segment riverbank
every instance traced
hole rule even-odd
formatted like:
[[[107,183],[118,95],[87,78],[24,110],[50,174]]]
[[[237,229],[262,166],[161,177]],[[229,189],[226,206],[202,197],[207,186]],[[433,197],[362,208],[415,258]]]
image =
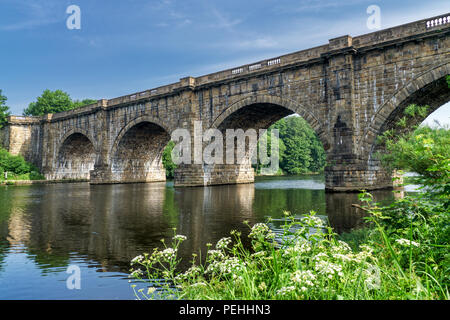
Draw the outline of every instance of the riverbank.
[[[0,180],[0,185],[31,185],[48,184],[69,183],[89,182],[89,180],[87,179],[62,179],[60,180]]]
[[[248,249],[244,246],[240,231],[232,230],[229,237],[222,238],[215,245],[207,244],[206,262],[200,262],[194,255],[191,267],[184,272],[177,271],[178,261],[177,253],[180,246],[187,238],[183,235],[174,234],[172,241],[160,249],[156,249],[150,254],[139,255],[131,261],[133,268],[132,276],[138,279],[152,279],[153,287],[138,290],[132,285],[137,298],[152,299],[158,286],[157,298],[199,300],[268,300],[272,299],[317,300],[449,300],[448,251],[448,212],[439,203],[420,195],[403,199],[390,206],[381,208],[372,202],[372,196],[366,192],[359,199],[367,204],[364,208],[369,214],[370,227],[340,238],[313,212],[299,219],[287,212],[284,219],[283,234],[277,234],[270,228],[271,222],[254,224],[250,229],[249,238],[252,246]],[[165,279],[163,284],[154,279]]]
[[[275,177],[279,176],[282,177],[299,176],[299,175],[304,176],[314,176],[323,174],[325,172],[321,171],[323,172],[309,172],[298,174],[289,174],[282,172],[278,172],[275,174],[267,175],[269,174],[264,174],[256,173],[255,171],[255,177]]]

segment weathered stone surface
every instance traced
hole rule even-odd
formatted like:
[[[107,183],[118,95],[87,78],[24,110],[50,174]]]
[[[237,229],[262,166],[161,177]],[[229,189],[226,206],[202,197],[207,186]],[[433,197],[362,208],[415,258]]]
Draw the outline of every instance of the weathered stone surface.
[[[90,178],[91,183],[111,183],[161,181],[165,179],[161,162],[162,150],[175,128],[186,128],[193,134],[195,121],[202,121],[203,129],[216,128],[223,132],[227,129],[266,128],[276,121],[290,114],[296,113],[304,118],[316,132],[327,152],[326,185],[327,190],[343,191],[392,187],[392,174],[382,169],[375,155],[379,148],[375,139],[384,131],[395,127],[396,121],[408,105],[413,103],[430,105],[430,113],[450,99],[450,93],[444,79],[450,69],[450,14],[445,14],[445,22],[431,18],[356,37],[346,36],[331,39],[328,44],[243,66],[195,78],[187,77],[173,84],[109,100],[100,100],[96,103],[79,109],[41,117],[10,117],[8,125],[2,131],[0,142],[14,154],[21,154],[41,168],[48,178]],[[175,174],[175,186],[187,186],[253,182],[254,174],[249,163],[216,166],[196,164],[179,166]]]

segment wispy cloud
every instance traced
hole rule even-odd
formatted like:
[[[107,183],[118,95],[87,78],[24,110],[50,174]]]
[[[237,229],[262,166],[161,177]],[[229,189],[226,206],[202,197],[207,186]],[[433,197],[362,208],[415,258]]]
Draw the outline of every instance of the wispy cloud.
[[[224,29],[231,31],[233,30],[234,26],[238,25],[243,21],[240,19],[230,19],[226,14],[221,12],[216,8],[211,8],[210,11],[211,15],[214,17],[214,21],[212,25],[214,27]]]
[[[3,4],[5,6],[9,6],[12,10],[16,10],[19,14],[19,20],[0,25],[0,30],[5,31],[16,31],[35,28],[46,25],[62,22],[65,18],[65,12],[61,3],[53,1],[47,1],[45,2],[21,0],[11,1],[6,0]]]
[[[275,7],[275,11],[283,13],[300,13],[312,11],[316,12],[322,10],[333,8],[340,8],[348,6],[352,6],[364,3],[371,2],[367,0],[332,0],[328,1],[318,0],[303,0],[301,1],[297,1],[293,4],[288,6],[279,4]]]

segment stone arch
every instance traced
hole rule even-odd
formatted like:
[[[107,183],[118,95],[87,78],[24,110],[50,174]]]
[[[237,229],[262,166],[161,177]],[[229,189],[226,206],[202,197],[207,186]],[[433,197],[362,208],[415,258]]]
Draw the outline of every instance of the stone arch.
[[[252,165],[252,157],[255,153],[257,147],[258,135],[255,139],[245,134],[245,150],[236,148],[238,145],[233,142],[235,149],[230,151],[234,152],[233,163],[228,162],[230,150],[225,150],[229,141],[227,136],[226,129],[242,129],[242,133],[250,129],[256,130],[255,134],[259,134],[259,129],[266,129],[275,122],[287,116],[295,113],[301,116],[312,128],[317,134],[323,145],[325,150],[330,150],[330,144],[326,136],[326,132],[322,123],[315,114],[295,101],[288,98],[284,98],[277,96],[260,94],[245,97],[233,103],[212,121],[210,128],[221,130],[224,141],[224,151],[223,155],[226,159],[226,163],[218,164],[204,164],[202,168],[203,172],[203,184],[208,185],[246,183],[254,182],[254,171]],[[236,137],[236,130],[230,138],[234,140]],[[276,171],[277,167],[270,167]]]
[[[311,127],[317,134],[323,145],[325,150],[327,150],[331,147],[327,137],[324,125],[314,113],[304,107],[304,106],[293,100],[288,98],[270,95],[264,95],[260,94],[246,97],[233,103],[215,118],[211,125],[211,128],[219,128],[229,116],[238,111],[249,106],[261,104],[264,105],[270,105],[280,107],[286,110],[286,115],[292,114],[296,113],[308,122]]]
[[[111,156],[115,150],[116,151],[119,143],[125,134],[133,127],[141,123],[145,122],[152,123],[164,129],[167,133],[171,133],[172,130],[167,126],[163,123],[162,123],[160,119],[149,115],[144,115],[134,119],[129,122],[122,128],[121,129],[115,138],[110,151]]]
[[[428,113],[428,115],[450,100],[450,90],[447,85],[445,77],[450,74],[450,62],[445,62],[434,67],[420,74],[394,93],[377,111],[374,115],[372,120],[363,133],[360,143],[366,150],[370,150],[370,154],[374,151],[377,137],[385,131],[393,127],[395,123],[402,115],[405,108],[409,105],[413,103],[420,105],[428,105],[431,107]],[[413,125],[421,123],[424,119],[418,119]]]
[[[69,137],[74,134],[80,134],[85,136],[92,144],[93,145],[96,152],[98,151],[98,144],[97,140],[93,138],[89,131],[79,128],[73,128],[63,134],[63,135],[58,141],[56,145],[57,145],[57,150],[59,151],[62,145],[67,139]]]
[[[135,119],[130,122],[120,131],[115,140],[110,151],[111,167],[111,180],[114,182],[128,183],[137,182],[142,182],[165,181],[165,170],[162,164],[162,156],[164,148],[170,140],[169,129],[156,118],[149,116],[143,116]]]
[[[90,180],[90,173],[94,168],[97,155],[97,150],[92,138],[85,130],[79,129],[72,129],[63,135],[58,144],[56,157],[54,163],[54,168],[51,179],[65,179]]]

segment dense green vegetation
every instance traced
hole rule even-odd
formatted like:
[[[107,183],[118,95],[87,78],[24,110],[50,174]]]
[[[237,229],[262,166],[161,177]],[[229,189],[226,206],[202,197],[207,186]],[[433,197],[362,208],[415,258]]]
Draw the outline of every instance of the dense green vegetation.
[[[28,116],[41,116],[50,113],[54,113],[71,110],[77,108],[96,102],[96,100],[89,99],[85,99],[81,101],[77,100],[73,101],[70,97],[69,94],[61,90],[49,91],[51,90],[46,89],[41,96],[37,98],[37,101],[30,103],[28,107],[24,110],[23,115]]]
[[[0,128],[2,128],[6,122],[7,121],[7,117],[10,115],[9,111],[9,107],[5,104],[7,100],[7,97],[3,95],[2,96],[2,91],[0,88]]]
[[[323,171],[326,161],[326,156],[321,142],[314,131],[304,119],[300,117],[292,116],[280,120],[268,129],[279,129],[280,147],[280,167],[285,174],[298,174]]]
[[[171,154],[173,149],[175,145],[175,142],[171,141],[170,141],[163,151],[163,157],[162,159],[163,165],[166,171],[166,177],[170,179],[173,179],[174,175],[174,171],[176,167],[176,166],[172,160]]]
[[[39,172],[38,168],[31,164],[25,161],[23,157],[19,155],[15,156],[12,155],[4,149],[0,147],[0,181],[6,180],[4,174],[6,171],[8,173],[7,180],[36,180],[45,179]]]
[[[405,115],[396,124],[397,129],[387,131],[379,138],[379,143],[383,144],[387,152],[383,154],[378,155],[381,159],[384,167],[391,169],[404,170],[419,173],[419,176],[411,179],[414,183],[422,185],[439,197],[448,208],[450,205],[450,131],[448,127],[431,128],[426,126],[419,126],[411,134],[405,133],[399,134],[399,131],[407,131],[410,121],[415,117],[423,118],[427,113],[428,106],[410,105],[405,111]]]
[[[422,192],[407,195],[386,206],[373,203],[371,194],[364,192],[360,194],[360,208],[367,212],[367,227],[347,234],[338,235],[312,212],[301,217],[285,212],[283,234],[274,235],[268,224],[259,223],[249,227],[250,248],[244,247],[240,233],[231,230],[230,236],[220,239],[213,249],[210,244],[205,259],[200,259],[194,253],[191,268],[181,271],[177,268],[180,262],[176,251],[187,237],[175,234],[172,243],[150,253],[138,256],[132,260],[132,276],[139,279],[151,279],[152,287],[135,291],[135,297],[149,299],[157,298],[180,299],[382,299],[449,299],[450,271],[450,253],[449,177],[450,165],[449,130],[445,128],[431,129],[422,126],[412,133],[402,129],[400,118],[397,133],[387,132],[380,141],[385,145],[387,154],[382,157],[382,161],[391,168],[413,170],[420,175],[419,179],[424,186]],[[420,116],[421,107],[413,106],[405,111],[406,118]]]

